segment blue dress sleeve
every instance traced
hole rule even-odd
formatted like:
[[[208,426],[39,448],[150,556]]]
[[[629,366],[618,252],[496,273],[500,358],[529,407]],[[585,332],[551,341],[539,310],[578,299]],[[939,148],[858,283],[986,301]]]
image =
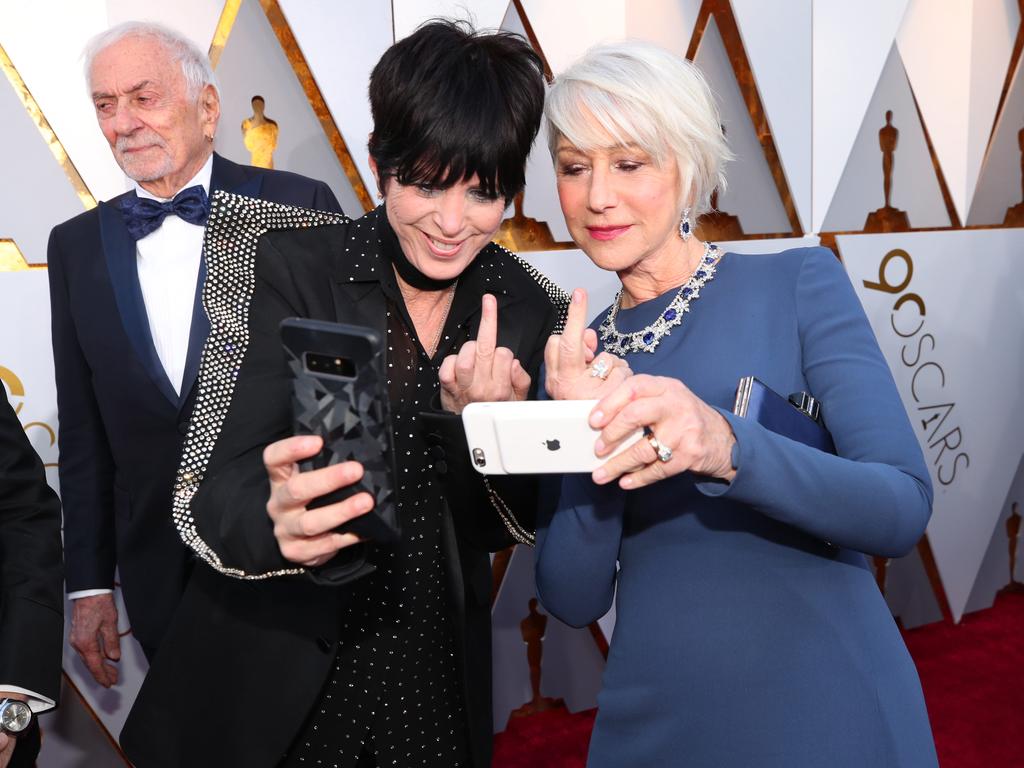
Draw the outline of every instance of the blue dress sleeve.
[[[557,492],[558,478],[554,476],[551,489],[558,500],[556,512],[554,504],[542,504],[539,510],[536,535],[535,568],[537,594],[544,607],[566,624],[583,628],[607,613],[614,598],[618,556],[622,535],[626,493],[616,486],[599,486],[594,484],[589,475],[568,475],[561,478],[560,497]],[[545,488],[541,497],[548,496]]]
[[[844,269],[826,249],[808,248],[796,282],[795,298],[804,376],[812,394],[822,402],[824,418],[835,443],[837,455],[827,454],[772,432],[757,423],[721,410],[737,437],[732,459],[737,472],[731,483],[703,482],[697,488],[707,495],[728,498],[831,543],[868,554],[895,557],[908,553],[924,533],[931,511],[932,489],[926,465],[889,369]]]

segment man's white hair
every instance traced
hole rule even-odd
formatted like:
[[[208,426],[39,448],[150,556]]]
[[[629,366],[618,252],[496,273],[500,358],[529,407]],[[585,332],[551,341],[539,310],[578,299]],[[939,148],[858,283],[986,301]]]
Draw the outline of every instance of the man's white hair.
[[[694,218],[710,210],[710,199],[715,189],[724,190],[727,185],[722,166],[733,157],[726,143],[718,107],[704,76],[695,65],[651,43],[632,40],[595,46],[556,78],[547,98],[545,114],[550,152],[554,158],[561,136],[583,151],[598,149],[610,139],[618,145],[636,145],[659,163],[675,158],[681,177],[679,208],[690,207]]]
[[[130,21],[115,26],[95,36],[87,43],[83,53],[86,83],[91,95],[92,87],[91,79],[93,63],[97,55],[111,46],[127,38],[153,38],[161,43],[173,61],[178,62],[185,80],[188,96],[196,100],[205,86],[209,84],[219,91],[211,63],[207,55],[187,37],[173,29],[154,22]]]

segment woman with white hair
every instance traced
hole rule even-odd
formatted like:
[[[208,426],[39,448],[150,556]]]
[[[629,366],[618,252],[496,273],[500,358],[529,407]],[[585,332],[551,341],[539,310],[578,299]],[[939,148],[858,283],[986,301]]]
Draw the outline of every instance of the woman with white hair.
[[[604,395],[589,418],[602,432],[594,450],[603,458],[639,427],[646,435],[593,473],[563,478],[557,508],[538,520],[536,573],[539,597],[552,613],[573,626],[585,626],[616,605],[616,619],[589,756],[590,766],[934,766],[937,761],[917,673],[866,562],[865,554],[900,557],[919,541],[930,514],[932,491],[923,456],[870,327],[840,263],[824,248],[802,248],[755,256],[725,252],[694,237],[691,226],[723,183],[722,165],[729,156],[713,97],[696,67],[648,43],[597,46],[556,80],[545,109],[561,205],[572,237],[597,266],[618,273],[623,290],[585,332],[585,293],[576,290],[564,335],[547,346],[547,391],[556,400],[585,397],[586,348],[599,350],[589,372],[599,378],[624,361],[636,374]],[[738,379],[753,374],[779,393],[807,392],[820,401],[837,453],[826,453],[731,412]]]

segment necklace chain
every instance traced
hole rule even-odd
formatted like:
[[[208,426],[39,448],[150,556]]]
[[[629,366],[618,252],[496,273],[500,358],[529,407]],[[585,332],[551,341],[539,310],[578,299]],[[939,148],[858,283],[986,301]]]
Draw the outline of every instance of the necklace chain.
[[[447,301],[439,324],[429,349],[427,351],[428,358],[433,358],[437,351],[441,338],[453,301],[456,288],[458,282],[457,280],[449,287],[448,292]]]
[[[714,277],[721,254],[717,246],[706,242],[703,254],[696,268],[689,278],[679,289],[670,303],[654,322],[635,332],[623,333],[615,327],[615,319],[621,306],[622,290],[617,293],[614,301],[598,330],[605,351],[620,356],[633,352],[653,353],[664,336],[671,335],[671,330],[682,322],[684,314],[689,311],[691,301],[699,297],[701,288]]]

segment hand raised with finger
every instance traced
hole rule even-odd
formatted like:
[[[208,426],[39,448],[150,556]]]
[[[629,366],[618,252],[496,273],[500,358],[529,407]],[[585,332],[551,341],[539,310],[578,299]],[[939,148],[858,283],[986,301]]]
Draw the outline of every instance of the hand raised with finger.
[[[360,492],[338,502],[309,510],[306,505],[319,497],[356,483],[363,477],[363,466],[357,462],[349,461],[306,472],[299,471],[297,463],[317,454],[323,445],[321,437],[305,435],[288,438],[270,444],[264,451],[263,458],[270,484],[270,494],[267,504],[267,511],[274,525],[273,531],[283,558],[306,567],[314,567],[326,563],[341,549],[362,541],[353,533],[339,533],[336,528],[346,522],[367,513],[373,508],[374,501],[370,493]]]
[[[595,331],[586,327],[587,307],[587,295],[584,289],[576,289],[573,293],[563,332],[548,339],[545,349],[545,386],[551,399],[570,400],[597,399],[608,393],[632,374],[626,362],[607,352],[596,354],[597,338]]]
[[[498,311],[496,298],[488,293],[482,297],[481,318],[476,339],[466,342],[456,355],[449,355],[442,363],[439,370],[439,380],[441,387],[441,402],[444,409],[458,415],[468,403],[519,400],[526,400],[532,379],[509,348],[497,346]]]

